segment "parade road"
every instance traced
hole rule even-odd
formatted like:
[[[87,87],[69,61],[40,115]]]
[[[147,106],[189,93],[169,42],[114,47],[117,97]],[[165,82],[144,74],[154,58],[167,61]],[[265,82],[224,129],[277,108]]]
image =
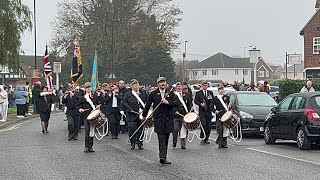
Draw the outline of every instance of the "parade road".
[[[131,150],[128,141],[128,134],[120,134],[119,139],[112,139],[109,135],[100,141],[94,140],[94,153],[84,153],[84,129],[81,129],[78,141],[67,141],[67,122],[63,120],[65,116],[61,113],[52,115],[50,122],[48,134],[42,134],[38,117],[0,130],[0,179],[7,180],[12,179],[16,180],[23,179],[52,179],[56,180],[65,179],[90,179],[94,180],[107,179],[178,179],[320,179],[320,147],[315,147],[311,150],[305,151],[299,150],[294,141],[279,141],[274,145],[266,145],[261,137],[246,137],[239,144],[228,139],[229,149],[218,149],[214,142],[216,135],[214,128],[209,145],[200,145],[199,140],[195,138],[192,142],[187,144],[187,149],[182,150],[178,141],[177,149],[172,148],[171,137],[168,152],[168,160],[172,161],[172,165],[160,165],[158,155],[158,147],[156,134],[153,134],[151,141],[144,144],[144,150]]]

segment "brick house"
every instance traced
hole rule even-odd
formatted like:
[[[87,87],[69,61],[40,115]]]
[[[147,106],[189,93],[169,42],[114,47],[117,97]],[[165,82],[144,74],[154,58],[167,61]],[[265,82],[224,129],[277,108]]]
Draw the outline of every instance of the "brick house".
[[[317,0],[315,8],[316,8],[316,12],[313,15],[305,25],[300,32],[300,35],[304,37],[304,73],[305,73],[304,77],[312,79],[313,78],[320,78],[320,25],[320,9],[319,11],[320,4],[320,0]]]

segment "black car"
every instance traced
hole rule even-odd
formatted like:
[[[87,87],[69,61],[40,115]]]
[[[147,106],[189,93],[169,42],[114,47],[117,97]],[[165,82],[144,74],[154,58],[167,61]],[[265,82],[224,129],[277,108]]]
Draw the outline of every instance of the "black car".
[[[242,128],[242,134],[260,134],[262,135],[264,130],[263,127],[265,119],[268,114],[273,107],[277,106],[277,104],[273,98],[269,94],[260,92],[246,91],[236,91],[227,93],[230,98],[231,106],[234,113],[239,116]]]
[[[272,109],[266,120],[264,124],[264,137],[266,144],[274,144],[277,139],[292,140],[296,140],[298,145],[299,149],[310,149],[310,147],[313,142],[320,143],[320,92],[308,92],[306,93],[298,93],[290,95],[280,102],[278,106]]]

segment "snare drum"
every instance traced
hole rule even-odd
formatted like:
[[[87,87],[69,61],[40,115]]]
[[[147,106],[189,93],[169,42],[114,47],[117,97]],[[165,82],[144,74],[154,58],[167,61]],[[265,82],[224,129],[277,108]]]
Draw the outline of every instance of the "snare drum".
[[[234,112],[231,111],[227,111],[221,118],[221,122],[229,129],[230,129],[236,126],[239,120],[238,116],[232,113]]]
[[[200,118],[197,113],[193,112],[190,112],[186,114],[183,119],[183,124],[187,130],[192,131],[193,131],[199,128],[199,127],[201,123]]]
[[[153,112],[152,110],[149,110],[147,115],[146,120],[144,125],[146,128],[150,128],[154,126],[154,120],[153,116],[151,116]],[[142,120],[143,119],[142,112],[140,115],[140,120]]]
[[[106,117],[100,110],[96,109],[97,110],[94,110],[89,114],[87,118],[88,122],[92,124],[98,129],[102,126],[107,122],[107,118]]]

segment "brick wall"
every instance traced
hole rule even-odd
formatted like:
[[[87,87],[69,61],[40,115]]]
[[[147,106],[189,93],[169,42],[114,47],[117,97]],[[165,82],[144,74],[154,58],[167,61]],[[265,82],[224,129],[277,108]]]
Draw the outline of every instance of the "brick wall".
[[[320,37],[320,12],[316,13],[314,17],[305,28],[304,31],[304,66],[305,68],[312,67],[320,67],[320,54],[313,54],[313,38],[316,37]]]

